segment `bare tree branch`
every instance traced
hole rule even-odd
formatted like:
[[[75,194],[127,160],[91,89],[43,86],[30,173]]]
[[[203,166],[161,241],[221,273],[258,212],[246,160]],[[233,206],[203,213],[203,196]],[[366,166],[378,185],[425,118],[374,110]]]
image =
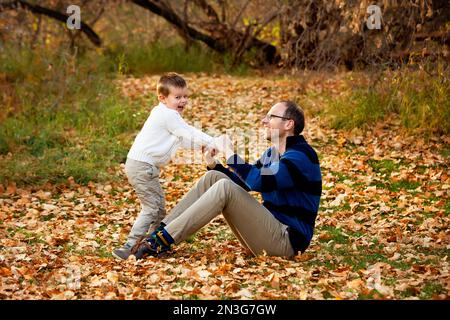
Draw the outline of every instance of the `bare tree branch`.
[[[251,35],[247,35],[239,31],[232,29],[223,22],[220,21],[216,11],[205,0],[193,0],[193,3],[197,4],[201,9],[205,11],[208,17],[210,17],[210,21],[196,24],[203,30],[197,29],[191,26],[174,11],[166,5],[164,1],[160,0],[132,0],[132,2],[164,18],[182,32],[186,32],[188,36],[193,39],[201,41],[211,48],[221,53],[228,51],[234,54],[238,53],[242,44],[244,44],[244,51],[251,48],[255,48],[260,58],[260,63],[273,63],[279,60],[279,56],[275,47],[270,44],[260,40]],[[240,52],[238,57],[243,56]]]
[[[203,33],[202,33],[186,24],[184,20],[179,17],[176,13],[160,1],[136,0],[132,0],[133,3],[146,9],[164,18],[176,27],[183,32],[184,30],[192,38],[203,42],[211,48],[215,50],[223,53],[225,51],[225,47],[220,43],[213,38]]]
[[[37,5],[34,5],[22,0],[17,0],[4,3],[0,3],[0,12],[8,10],[13,10],[24,9],[29,11],[35,14],[43,15],[62,22],[66,22],[69,17],[68,15],[59,12],[48,8]],[[100,47],[102,43],[101,39],[97,34],[90,26],[83,22],[81,22],[81,30],[95,46]]]

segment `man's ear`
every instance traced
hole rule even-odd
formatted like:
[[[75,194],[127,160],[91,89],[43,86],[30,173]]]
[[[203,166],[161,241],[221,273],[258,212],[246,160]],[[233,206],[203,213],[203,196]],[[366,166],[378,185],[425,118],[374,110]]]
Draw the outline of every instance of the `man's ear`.
[[[287,131],[292,130],[294,130],[294,120],[290,119],[286,121],[285,124],[285,128]]]

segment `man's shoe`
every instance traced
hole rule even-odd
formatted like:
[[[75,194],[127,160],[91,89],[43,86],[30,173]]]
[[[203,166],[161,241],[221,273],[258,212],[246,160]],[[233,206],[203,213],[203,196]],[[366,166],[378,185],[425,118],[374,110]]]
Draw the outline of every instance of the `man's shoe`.
[[[122,248],[115,248],[117,249],[113,250],[112,255],[116,258],[122,260],[127,260],[130,255],[131,255],[131,251],[130,249],[125,247],[120,247]]]

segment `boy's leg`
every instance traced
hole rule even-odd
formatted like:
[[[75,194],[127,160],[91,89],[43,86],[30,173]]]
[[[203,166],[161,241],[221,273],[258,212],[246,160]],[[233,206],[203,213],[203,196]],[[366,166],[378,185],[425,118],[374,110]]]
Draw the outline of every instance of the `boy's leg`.
[[[260,254],[266,251],[268,255],[283,256],[292,256],[295,254],[290,242],[287,230],[287,226],[278,221],[270,212],[241,187],[237,185],[229,179],[221,179],[210,187],[203,195],[181,214],[176,218],[170,221],[165,228],[175,241],[176,244],[184,240],[208,223],[215,217],[222,212],[224,217],[229,224],[239,240],[255,254]]]
[[[159,225],[165,214],[165,204],[163,191],[159,182],[159,170],[152,165],[137,161],[127,160],[126,167],[126,171],[129,181],[134,188],[141,204],[141,211],[133,225],[128,237],[125,247],[131,248],[141,236],[145,235],[150,230],[156,229]]]
[[[204,174],[190,190],[190,191],[183,196],[183,197],[171,211],[163,221],[166,225],[170,223],[186,210],[195,202],[214,184],[221,179],[229,179],[226,175],[221,172],[213,170],[210,170]]]

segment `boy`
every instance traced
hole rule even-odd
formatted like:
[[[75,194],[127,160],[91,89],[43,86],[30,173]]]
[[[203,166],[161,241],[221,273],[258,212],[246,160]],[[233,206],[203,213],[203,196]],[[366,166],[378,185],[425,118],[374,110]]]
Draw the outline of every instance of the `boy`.
[[[142,209],[129,234],[126,243],[120,248],[116,248],[112,253],[115,258],[126,260],[131,253],[131,248],[135,245],[136,241],[148,232],[157,229],[165,215],[165,203],[163,191],[159,182],[159,176],[160,168],[168,163],[179,147],[190,147],[192,142],[195,148],[214,148],[214,138],[187,124],[180,115],[188,103],[188,91],[186,81],[179,75],[175,73],[168,73],[160,78],[157,85],[157,92],[159,103],[151,112],[142,129],[137,136],[127,156],[125,170],[128,180],[135,190],[140,201]]]

